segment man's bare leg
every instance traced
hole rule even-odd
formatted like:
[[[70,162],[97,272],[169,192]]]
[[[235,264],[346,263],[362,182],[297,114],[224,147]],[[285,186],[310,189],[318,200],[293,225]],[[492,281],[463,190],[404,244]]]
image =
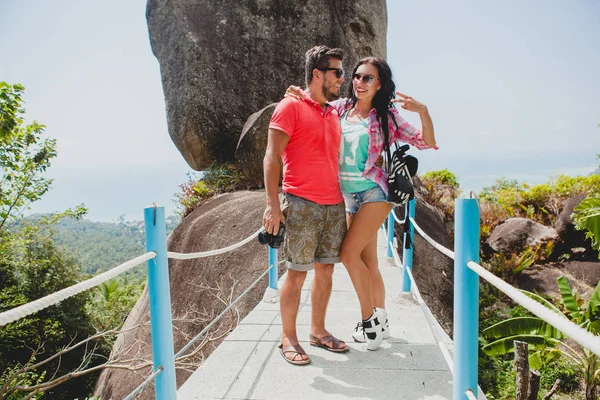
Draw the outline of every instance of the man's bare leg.
[[[331,295],[332,287],[332,277],[334,268],[334,264],[325,264],[315,263],[315,277],[312,285],[311,296],[312,309],[311,318],[311,334],[316,337],[321,338],[329,335],[329,332],[325,328],[325,320],[328,303]]]
[[[296,323],[300,300],[302,286],[305,280],[307,273],[288,269],[286,276],[280,291],[280,309],[282,324],[282,346],[295,345],[299,344],[296,329]],[[303,360],[309,359],[305,354],[301,356]],[[289,358],[294,359],[294,353]]]

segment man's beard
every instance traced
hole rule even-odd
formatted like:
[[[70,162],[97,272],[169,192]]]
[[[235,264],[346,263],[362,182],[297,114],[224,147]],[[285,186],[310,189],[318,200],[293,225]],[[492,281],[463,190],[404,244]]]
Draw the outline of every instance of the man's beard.
[[[328,101],[333,101],[338,99],[339,97],[339,89],[336,89],[333,83],[328,86],[327,87],[326,82],[323,82],[322,87],[323,95],[325,96]]]

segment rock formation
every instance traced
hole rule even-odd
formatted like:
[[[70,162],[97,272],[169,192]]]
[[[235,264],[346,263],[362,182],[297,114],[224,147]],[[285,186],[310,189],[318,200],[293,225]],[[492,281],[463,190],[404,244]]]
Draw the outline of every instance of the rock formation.
[[[311,47],[321,44],[342,48],[345,52],[344,67],[350,72],[358,60],[366,56],[386,56],[387,14],[385,0],[346,0],[262,1],[250,0],[234,1],[186,0],[180,1],[148,0],[146,12],[152,49],[160,64],[165,98],[169,132],[175,144],[189,165],[196,170],[201,170],[213,163],[237,163],[248,177],[262,182],[262,160],[266,143],[267,127],[271,112],[264,113],[243,141],[235,159],[235,149],[244,123],[250,115],[271,103],[279,101],[290,84],[304,85],[304,53]]]
[[[510,253],[523,251],[527,247],[535,246],[539,244],[550,242],[558,239],[558,234],[554,228],[548,227],[526,218],[511,218],[495,228],[485,243],[484,249],[488,252],[491,250],[509,254]]]

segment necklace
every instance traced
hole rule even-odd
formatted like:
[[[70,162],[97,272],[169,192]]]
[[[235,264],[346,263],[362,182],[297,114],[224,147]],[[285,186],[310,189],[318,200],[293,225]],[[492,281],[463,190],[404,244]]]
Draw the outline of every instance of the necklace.
[[[360,115],[359,111],[358,111],[355,106],[353,109],[355,117],[356,115],[357,117],[360,121],[364,123],[365,122],[365,118],[364,120]]]

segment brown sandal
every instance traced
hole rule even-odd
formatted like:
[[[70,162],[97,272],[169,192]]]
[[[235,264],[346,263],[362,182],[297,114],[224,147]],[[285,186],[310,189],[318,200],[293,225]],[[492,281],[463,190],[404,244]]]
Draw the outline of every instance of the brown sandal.
[[[310,337],[310,342],[311,346],[320,347],[332,352],[341,353],[347,352],[350,348],[345,344],[345,342],[338,339],[332,335],[329,335],[322,338],[318,338],[311,334]]]
[[[289,363],[295,365],[305,365],[310,363],[312,359],[308,358],[306,360],[302,359],[302,355],[306,355],[306,353],[300,345],[301,344],[293,345],[289,345],[285,346],[281,343],[278,347],[283,358]],[[296,353],[292,358],[289,358],[285,355],[288,353]],[[295,359],[300,356],[299,360]]]

